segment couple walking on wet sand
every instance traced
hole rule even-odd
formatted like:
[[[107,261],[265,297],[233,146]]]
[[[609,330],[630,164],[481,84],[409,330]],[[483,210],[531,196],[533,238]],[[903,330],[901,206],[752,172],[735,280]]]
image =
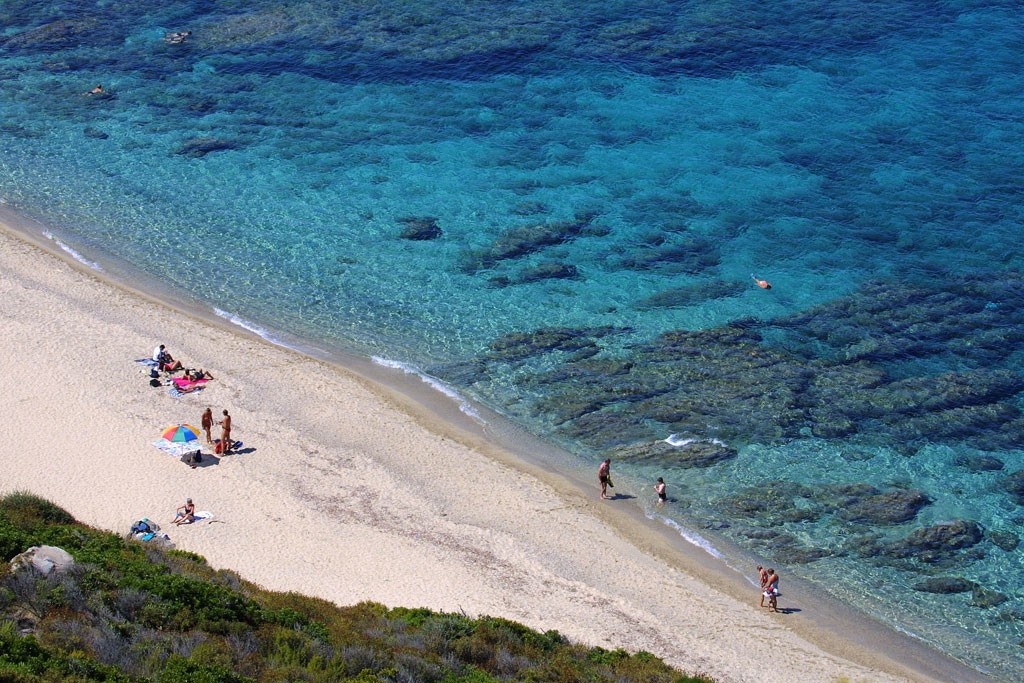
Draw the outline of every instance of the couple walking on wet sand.
[[[221,437],[218,452],[224,454],[229,453],[233,445],[231,438],[231,417],[227,409],[223,409],[223,418],[218,423],[221,427]],[[211,432],[214,422],[211,408],[207,407],[203,413],[201,419],[201,426],[205,434],[207,443],[212,444],[213,440],[211,436]]]

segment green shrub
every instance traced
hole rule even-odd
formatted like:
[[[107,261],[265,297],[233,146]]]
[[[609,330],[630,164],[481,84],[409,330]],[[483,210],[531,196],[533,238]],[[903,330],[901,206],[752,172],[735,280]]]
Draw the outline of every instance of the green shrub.
[[[213,665],[206,665],[194,662],[177,655],[173,655],[168,660],[165,666],[157,677],[157,683],[255,683],[252,679],[241,677],[224,667]]]
[[[54,544],[69,551],[78,562],[72,571],[46,578],[27,572],[0,571],[0,682],[35,683],[139,680],[160,683],[324,682],[381,683],[410,680],[426,683],[488,683],[510,680],[532,683],[595,681],[631,683],[690,683],[709,679],[682,676],[650,654],[574,646],[556,631],[540,633],[507,619],[438,613],[422,608],[389,608],[369,601],[346,607],[294,593],[272,593],[240,579],[236,573],[212,569],[201,556],[135,542],[76,523],[58,507],[29,494],[19,493],[0,499],[0,552],[8,559],[31,545]],[[13,625],[13,616],[26,610],[34,615],[36,636],[22,636]]]

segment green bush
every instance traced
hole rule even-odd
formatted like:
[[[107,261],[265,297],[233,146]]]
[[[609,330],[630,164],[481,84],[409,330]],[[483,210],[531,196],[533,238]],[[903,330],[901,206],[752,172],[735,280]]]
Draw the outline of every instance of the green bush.
[[[709,680],[683,676],[650,654],[574,646],[556,631],[540,633],[507,619],[438,613],[422,608],[393,608],[366,601],[346,608],[295,593],[273,593],[243,581],[232,572],[214,570],[198,555],[142,544],[80,525],[58,507],[26,492],[0,498],[0,551],[9,559],[31,545],[51,544],[64,548],[77,559],[74,570],[43,579],[26,571],[0,573],[0,682],[35,683],[54,681],[154,681],[158,683],[326,682],[383,683],[412,679],[424,683],[491,683],[509,680],[536,683],[590,681],[685,683]],[[34,635],[22,635],[14,625],[15,615],[33,614]]]

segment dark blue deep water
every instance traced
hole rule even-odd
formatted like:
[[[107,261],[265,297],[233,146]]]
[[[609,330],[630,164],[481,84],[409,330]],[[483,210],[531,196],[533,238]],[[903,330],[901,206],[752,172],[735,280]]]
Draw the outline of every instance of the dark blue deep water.
[[[1024,190],[1024,26],[1019,3],[836,0],[656,2],[389,2],[233,0],[181,2],[1,0],[0,16],[0,197],[9,207],[45,221],[64,244],[119,260],[252,327],[417,368],[578,455],[587,468],[607,455],[639,492],[664,475],[674,502],[649,514],[713,538],[725,538],[1004,681],[1024,679],[1024,553],[1019,545],[1024,512],[1024,255],[1020,245]],[[180,45],[164,41],[166,32],[193,31]],[[760,290],[751,274],[775,285]]]

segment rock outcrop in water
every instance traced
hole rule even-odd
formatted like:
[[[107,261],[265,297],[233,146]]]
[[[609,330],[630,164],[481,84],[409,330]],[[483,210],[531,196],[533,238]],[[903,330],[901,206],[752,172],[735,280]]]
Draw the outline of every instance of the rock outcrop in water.
[[[469,273],[473,273],[491,268],[500,262],[518,258],[538,252],[548,247],[564,244],[587,234],[596,215],[592,213],[584,213],[576,216],[573,220],[534,224],[509,229],[501,233],[494,239],[489,247],[467,253],[463,260],[463,270]]]
[[[403,239],[415,241],[423,241],[436,239],[442,236],[443,233],[437,222],[437,218],[430,216],[425,217],[402,217],[397,220],[404,226],[398,236]]]
[[[982,476],[1003,468],[1003,461],[983,451],[1024,448],[1024,424],[1019,405],[1024,379],[1009,359],[1024,347],[1024,291],[1001,278],[978,277],[924,284],[870,282],[848,296],[805,312],[771,321],[744,319],[713,329],[668,331],[643,340],[627,329],[550,328],[505,334],[470,362],[434,369],[437,375],[487,395],[493,381],[522,388],[515,409],[548,425],[555,437],[573,441],[597,456],[672,469],[723,467],[747,444],[779,444],[807,438],[840,446],[842,459],[853,464],[894,448],[913,458],[920,447],[942,444],[970,449],[951,463]],[[1019,540],[1003,532],[984,533],[976,521],[962,520],[913,529],[918,513],[931,503],[930,493],[907,486],[820,483],[810,486],[770,476],[710,502],[708,525],[759,546],[764,555],[788,562],[812,561],[830,554],[854,553],[876,562],[916,572],[956,567],[999,549],[1015,548]],[[809,522],[836,528],[836,537],[850,539],[842,547],[814,548],[788,527]],[[1015,471],[997,481],[1014,502],[1024,506],[1024,471]],[[699,291],[686,289],[642,305],[696,302]],[[673,447],[664,440],[674,433],[685,446]],[[991,594],[977,593],[976,604],[992,602]],[[493,252],[501,255],[519,252],[506,246]],[[729,293],[729,288],[710,288],[710,295]]]
[[[589,330],[562,329],[512,333],[493,341],[469,382],[485,394],[491,375],[514,375],[538,397],[528,404],[533,415],[548,419],[559,433],[597,451],[655,442],[675,432],[705,440],[716,438],[735,447],[747,443],[777,443],[808,436],[914,449],[917,442],[965,444],[974,448],[1007,449],[1024,447],[1024,419],[1014,399],[1024,390],[1024,378],[1018,370],[992,363],[990,349],[998,336],[1001,356],[1006,357],[1024,341],[1024,294],[995,281],[990,288],[972,280],[935,288],[875,283],[829,305],[769,323],[747,319],[713,329],[668,331],[652,339],[623,346],[619,335],[604,338]],[[511,258],[558,239],[562,229],[514,232],[498,240],[486,259]],[[952,352],[962,370],[928,374],[920,370],[923,360],[945,361]],[[1011,476],[1006,487],[1013,493],[1019,488]],[[568,231],[578,235],[581,224]]]
[[[175,154],[193,158],[201,158],[211,153],[221,151],[231,150],[237,148],[237,144],[230,141],[212,137],[204,137],[202,138],[195,138],[188,140],[182,144],[175,150]]]

